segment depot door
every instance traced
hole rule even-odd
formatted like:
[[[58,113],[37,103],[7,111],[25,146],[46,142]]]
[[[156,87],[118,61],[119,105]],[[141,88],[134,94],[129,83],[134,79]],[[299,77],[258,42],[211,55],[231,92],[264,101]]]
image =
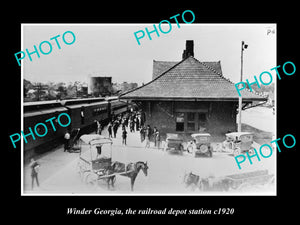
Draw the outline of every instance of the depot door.
[[[186,125],[186,131],[189,132],[199,132],[204,131],[207,127],[207,113],[203,112],[187,112],[186,115],[186,121],[185,119]]]

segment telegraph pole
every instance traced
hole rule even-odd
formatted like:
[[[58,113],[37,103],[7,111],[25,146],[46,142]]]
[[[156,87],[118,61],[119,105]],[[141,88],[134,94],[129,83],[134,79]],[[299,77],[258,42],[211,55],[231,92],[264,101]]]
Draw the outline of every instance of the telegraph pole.
[[[241,116],[242,112],[242,96],[239,96],[239,101],[238,110],[239,114],[238,119],[238,132],[241,132],[241,122],[242,114]],[[242,82],[243,78],[243,53],[244,49],[245,49],[249,46],[245,44],[243,40],[242,42],[241,47],[241,71],[240,82]]]

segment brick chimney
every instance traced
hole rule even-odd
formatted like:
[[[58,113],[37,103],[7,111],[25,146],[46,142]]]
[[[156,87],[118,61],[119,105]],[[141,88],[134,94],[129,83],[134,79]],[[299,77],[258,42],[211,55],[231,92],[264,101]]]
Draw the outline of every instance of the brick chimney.
[[[194,44],[193,40],[186,40],[186,48],[183,52],[182,57],[182,59],[185,59],[189,57],[190,56],[194,56]]]

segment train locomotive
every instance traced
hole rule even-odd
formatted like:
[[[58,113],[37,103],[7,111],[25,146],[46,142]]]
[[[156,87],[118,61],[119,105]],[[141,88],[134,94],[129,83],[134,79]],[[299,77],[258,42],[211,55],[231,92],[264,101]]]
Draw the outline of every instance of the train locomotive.
[[[28,132],[27,127],[33,127],[38,123],[40,123],[52,117],[56,118],[53,122],[57,130],[48,129],[48,133],[43,137],[36,136],[34,141],[33,138],[27,138],[28,142],[24,146],[24,161],[37,154],[48,151],[62,144],[64,140],[64,135],[68,129],[72,137],[72,132],[79,131],[76,135],[79,137],[83,134],[90,133],[95,130],[96,126],[95,120],[101,121],[102,126],[106,125],[113,117],[128,111],[129,109],[129,104],[118,100],[118,97],[112,97],[106,98],[100,97],[98,98],[73,99],[58,101],[55,100],[51,101],[27,102],[23,104],[24,110],[23,119],[23,127],[24,133]],[[57,116],[62,113],[67,113],[71,119],[71,124],[67,127],[57,126]],[[39,128],[40,129],[44,129],[41,125]],[[39,130],[39,134],[44,132]]]

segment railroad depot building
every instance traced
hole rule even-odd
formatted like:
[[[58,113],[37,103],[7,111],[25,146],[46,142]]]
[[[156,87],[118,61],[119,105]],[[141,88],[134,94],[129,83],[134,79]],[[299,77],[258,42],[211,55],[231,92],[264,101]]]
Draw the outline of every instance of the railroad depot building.
[[[121,95],[119,99],[131,100],[139,106],[145,114],[146,124],[159,129],[163,139],[166,133],[176,133],[181,134],[185,137],[189,137],[190,134],[205,131],[209,133],[213,136],[222,136],[229,131],[237,131],[237,125],[236,121],[238,105],[238,94],[234,84],[223,76],[220,61],[214,62],[202,62],[194,58],[193,40],[186,41],[186,48],[182,55],[182,59],[180,62],[160,61],[153,60],[153,76],[151,81],[142,86]],[[257,101],[267,101],[265,97],[245,90],[242,94],[244,105]]]

